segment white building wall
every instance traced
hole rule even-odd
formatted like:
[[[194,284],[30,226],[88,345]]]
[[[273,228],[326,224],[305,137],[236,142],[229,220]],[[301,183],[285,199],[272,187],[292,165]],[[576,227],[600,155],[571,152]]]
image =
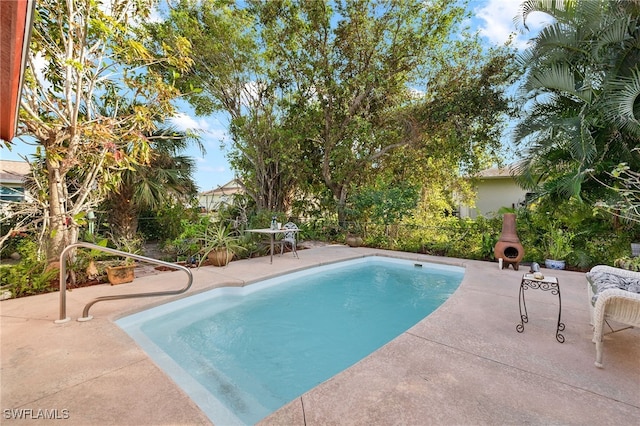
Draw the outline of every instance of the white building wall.
[[[476,193],[475,208],[471,208],[467,206],[461,206],[460,211],[461,217],[468,217],[475,218],[480,215],[487,217],[492,217],[497,215],[497,211],[503,207],[516,207],[525,200],[526,191],[517,185],[515,181],[511,178],[498,178],[496,179],[483,179],[478,182],[476,188]]]
[[[462,218],[468,217],[474,219],[479,216],[490,217],[497,216],[497,212],[503,207],[516,207],[525,200],[527,192],[518,185],[512,177],[501,177],[489,179],[481,179],[476,182],[475,191],[476,189],[475,208],[464,204],[459,206],[459,213]]]

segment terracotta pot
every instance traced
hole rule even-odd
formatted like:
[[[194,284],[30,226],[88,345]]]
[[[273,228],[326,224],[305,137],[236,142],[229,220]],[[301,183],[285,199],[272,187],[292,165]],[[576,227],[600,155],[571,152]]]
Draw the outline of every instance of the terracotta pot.
[[[111,267],[106,268],[107,276],[108,280],[111,285],[115,285],[120,284],[131,282],[134,280],[135,276],[134,269],[135,271],[135,265],[121,265],[123,266]]]
[[[351,247],[358,247],[362,245],[363,241],[362,237],[353,235],[350,235],[346,237],[345,242]]]
[[[225,266],[232,260],[234,254],[225,248],[221,249],[212,250],[208,255],[208,259],[212,265],[220,267]]]

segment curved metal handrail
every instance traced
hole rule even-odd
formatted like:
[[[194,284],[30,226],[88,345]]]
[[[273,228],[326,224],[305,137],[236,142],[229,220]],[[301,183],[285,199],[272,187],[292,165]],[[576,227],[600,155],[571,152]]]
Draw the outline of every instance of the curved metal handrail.
[[[79,321],[88,321],[94,317],[88,315],[90,307],[94,304],[101,301],[145,297],[172,295],[176,295],[186,292],[191,286],[193,282],[193,276],[191,271],[184,266],[147,257],[96,245],[91,243],[79,242],[67,246],[62,252],[60,256],[60,315],[58,320],[54,321],[56,323],[64,323],[70,321],[70,317],[66,317],[66,263],[65,259],[69,251],[78,247],[93,249],[142,261],[161,265],[186,272],[188,276],[188,280],[187,284],[184,288],[177,290],[128,294],[111,295],[98,297],[87,304],[83,310],[83,317],[76,319]]]

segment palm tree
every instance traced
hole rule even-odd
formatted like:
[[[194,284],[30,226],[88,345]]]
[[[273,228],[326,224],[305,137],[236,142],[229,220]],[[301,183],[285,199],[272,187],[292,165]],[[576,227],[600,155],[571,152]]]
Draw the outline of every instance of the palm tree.
[[[116,188],[107,199],[105,204],[112,235],[117,240],[134,240],[137,231],[139,213],[144,209],[155,210],[166,204],[172,204],[178,202],[186,202],[198,192],[192,176],[195,169],[195,163],[192,158],[178,154],[188,147],[190,143],[195,143],[203,154],[205,149],[197,137],[176,131],[171,127],[159,129],[148,136],[152,149],[150,163],[133,165],[120,172],[120,179]]]
[[[609,182],[607,172],[620,162],[626,162],[633,168],[640,166],[640,159],[632,150],[640,144],[639,102],[640,86],[640,0],[595,1],[527,0],[521,6],[522,23],[525,29],[527,17],[534,12],[546,12],[553,20],[532,41],[531,46],[519,56],[519,63],[527,73],[518,96],[523,116],[514,131],[515,144],[525,148],[523,158],[518,170],[522,185],[539,193],[564,197],[575,196],[583,198],[605,190],[597,181]]]

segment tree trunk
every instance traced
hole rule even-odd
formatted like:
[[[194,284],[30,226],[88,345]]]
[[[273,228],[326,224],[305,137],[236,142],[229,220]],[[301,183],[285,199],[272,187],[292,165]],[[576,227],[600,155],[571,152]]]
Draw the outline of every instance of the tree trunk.
[[[59,162],[47,158],[46,164],[49,180],[49,190],[50,194],[49,207],[49,214],[50,218],[49,229],[47,233],[49,237],[46,254],[48,263],[59,261],[60,255],[66,246],[71,243],[69,239],[68,231],[71,224],[71,218],[67,215],[66,206],[65,176],[61,172],[61,166]]]
[[[340,193],[337,205],[338,221],[339,226],[346,229],[347,223],[346,204],[347,192],[345,187],[343,187],[340,192]]]
[[[115,238],[119,239],[132,240],[135,238],[137,232],[138,218],[138,211],[136,207],[131,201],[133,194],[126,192],[120,193],[114,198],[111,206],[110,223],[111,231]]]

